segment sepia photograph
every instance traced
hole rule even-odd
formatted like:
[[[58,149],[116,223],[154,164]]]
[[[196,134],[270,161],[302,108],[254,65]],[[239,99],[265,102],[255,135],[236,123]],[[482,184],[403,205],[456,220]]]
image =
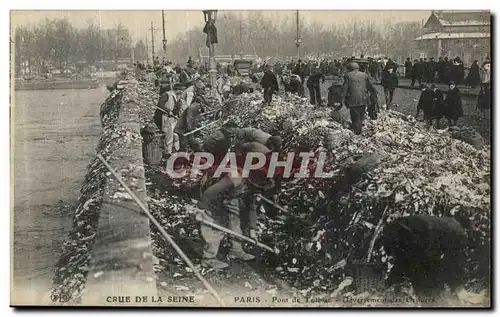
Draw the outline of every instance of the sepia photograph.
[[[492,89],[491,85],[492,17],[490,10],[227,10],[200,8],[196,10],[10,10],[10,307],[18,307],[307,308],[492,308]]]

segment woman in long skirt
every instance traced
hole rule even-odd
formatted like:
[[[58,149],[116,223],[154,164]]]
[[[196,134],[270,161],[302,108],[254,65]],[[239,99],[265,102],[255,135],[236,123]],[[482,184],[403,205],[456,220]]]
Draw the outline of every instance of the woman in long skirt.
[[[463,116],[463,109],[462,100],[460,94],[460,90],[456,86],[453,81],[449,83],[449,89],[445,101],[444,100],[445,105],[444,114],[447,119],[450,126],[456,125],[459,118]]]

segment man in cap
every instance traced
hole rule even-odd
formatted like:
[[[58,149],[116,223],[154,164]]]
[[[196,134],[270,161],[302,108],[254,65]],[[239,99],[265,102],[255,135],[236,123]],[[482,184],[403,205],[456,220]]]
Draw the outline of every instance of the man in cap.
[[[184,135],[196,129],[200,119],[200,115],[209,107],[209,103],[205,97],[205,87],[201,81],[197,81],[195,85],[195,92],[192,103],[184,110],[176,124],[174,131],[178,136],[179,140],[179,151],[186,151],[189,147],[196,152],[201,151],[201,146],[194,136],[194,134]]]
[[[324,84],[325,80],[325,76],[321,71],[319,66],[317,66],[313,74],[309,76],[309,77],[307,81],[307,85],[310,95],[310,102],[313,106],[314,105],[322,106],[322,100],[320,86],[320,79]]]
[[[373,98],[372,96],[377,95],[376,89],[372,83],[369,76],[365,73],[359,71],[359,65],[356,63],[348,63],[348,73],[345,75],[343,87],[343,98],[346,105],[350,110],[353,133],[360,135],[362,131],[362,124],[364,120],[366,109],[372,102]]]
[[[174,130],[178,119],[182,111],[183,102],[181,98],[183,93],[183,86],[179,84],[175,84],[172,90],[166,91],[160,96],[154,116],[154,122],[164,134],[164,150],[167,155],[172,153],[173,147],[176,140]]]
[[[203,151],[210,153],[214,156],[214,166],[218,166],[228,152],[231,147],[233,137],[238,130],[236,123],[230,121],[226,123],[219,129],[211,133],[203,142]]]

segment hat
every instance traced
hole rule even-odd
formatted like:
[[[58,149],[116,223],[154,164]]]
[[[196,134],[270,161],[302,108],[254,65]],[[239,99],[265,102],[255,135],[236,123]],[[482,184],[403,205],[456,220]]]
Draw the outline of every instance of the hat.
[[[448,85],[456,85],[454,81],[450,81]]]
[[[421,84],[420,85],[420,89],[423,89],[428,88],[428,85],[427,85],[423,83]]]
[[[435,84],[432,84],[430,88],[433,89],[437,88]]]

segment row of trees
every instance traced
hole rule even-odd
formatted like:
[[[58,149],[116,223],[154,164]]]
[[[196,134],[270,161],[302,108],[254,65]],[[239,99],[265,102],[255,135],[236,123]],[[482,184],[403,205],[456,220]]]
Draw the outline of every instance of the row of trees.
[[[132,54],[132,40],[128,29],[121,24],[111,29],[101,29],[95,22],[89,21],[87,27],[82,29],[75,28],[67,19],[46,19],[45,21],[31,27],[21,26],[16,28],[14,37],[16,66],[20,67],[25,66],[31,71],[41,71],[48,66],[55,67],[62,70],[71,66],[77,66],[83,62],[90,66],[96,66],[99,61],[108,60],[117,62],[121,59],[130,59]],[[145,59],[145,44],[143,51],[139,42],[136,51]]]
[[[302,42],[300,48],[301,55],[308,54],[331,54],[339,56],[388,54],[392,56],[407,56],[413,44],[413,40],[421,34],[421,22],[400,22],[396,23],[389,21],[382,25],[378,25],[370,21],[355,21],[339,26],[326,27],[319,21],[307,24],[302,19],[299,24]],[[247,54],[255,54],[261,56],[296,56],[297,48],[294,41],[296,37],[296,19],[292,16],[287,18],[271,19],[264,17],[260,11],[253,11],[243,21],[236,13],[230,12],[225,13],[216,22],[219,43],[216,47],[217,54],[236,54],[241,51]],[[198,55],[199,47],[204,47],[205,39],[205,34],[196,29],[177,36],[176,40],[168,46],[167,53],[174,61],[185,61],[185,55]]]
[[[97,66],[99,61],[116,61],[124,59],[146,60],[148,50],[143,40],[133,43],[128,29],[121,24],[111,29],[102,29],[94,21],[89,21],[86,28],[76,28],[66,19],[47,20],[32,27],[20,26],[15,29],[15,56],[16,66],[26,68],[27,64],[30,71],[40,71],[49,65],[63,70],[69,66],[77,66],[81,61],[91,66]],[[368,55],[387,54],[392,57],[407,56],[415,38],[420,35],[421,27],[419,22],[394,23],[388,22],[382,26],[369,22],[352,21],[344,25],[327,28],[320,22],[305,23],[302,19],[299,23],[302,42],[300,49],[301,55],[310,54],[332,54],[338,57],[363,54]],[[216,22],[219,43],[216,47],[217,54],[255,54],[263,57],[280,56],[296,56],[297,48],[294,41],[296,36],[296,20],[292,17],[271,19],[264,17],[261,11],[252,11],[243,21],[235,12],[224,12]],[[180,34],[167,47],[168,59],[178,62],[185,62],[188,55],[197,56],[200,48],[205,48],[206,35],[199,28]]]

